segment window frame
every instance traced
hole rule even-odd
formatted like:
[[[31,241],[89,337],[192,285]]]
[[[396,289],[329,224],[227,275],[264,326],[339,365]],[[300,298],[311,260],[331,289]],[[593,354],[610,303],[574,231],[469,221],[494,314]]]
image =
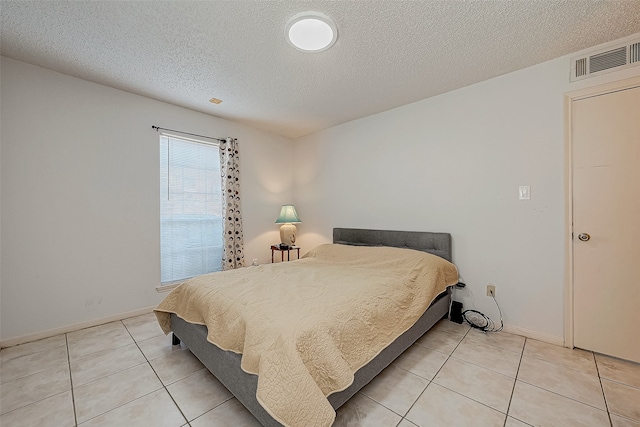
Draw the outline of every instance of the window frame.
[[[161,132],[158,139],[160,167],[159,174],[159,185],[160,189],[159,193],[160,197],[158,208],[158,218],[160,222],[159,232],[160,244],[159,250],[160,272],[160,283],[156,288],[158,292],[163,292],[171,290],[190,278],[203,274],[207,274],[207,272],[199,273],[183,278],[162,282],[162,254],[163,230],[162,225],[163,217],[162,213],[163,195],[166,186],[166,193],[164,197],[169,198],[171,189],[171,174],[170,141],[172,139],[215,148],[218,165],[218,172],[220,172],[220,143],[217,141],[210,141],[177,135],[171,133]],[[221,174],[219,174],[220,181],[216,182],[219,186],[217,195],[220,199],[220,210],[215,217],[219,218],[221,223],[222,229],[219,236],[221,249],[223,249],[224,243],[224,220],[223,211],[224,196],[222,190]],[[167,169],[166,182],[163,182],[162,161],[163,163],[163,138],[167,138]],[[221,255],[219,269],[212,272],[223,270],[223,261]]]

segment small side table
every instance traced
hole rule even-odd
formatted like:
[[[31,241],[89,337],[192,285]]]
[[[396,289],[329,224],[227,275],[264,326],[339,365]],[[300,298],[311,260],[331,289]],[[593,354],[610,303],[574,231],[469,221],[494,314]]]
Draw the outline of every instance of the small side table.
[[[271,247],[271,251],[272,255],[271,262],[274,263],[274,255],[275,251],[279,251],[281,254],[281,262],[284,262],[284,254],[286,251],[287,255],[287,261],[291,260],[290,259],[290,251],[296,250],[297,252],[297,257],[299,260],[300,248],[301,247],[295,246],[291,246],[287,249],[282,249],[277,245],[272,245]]]

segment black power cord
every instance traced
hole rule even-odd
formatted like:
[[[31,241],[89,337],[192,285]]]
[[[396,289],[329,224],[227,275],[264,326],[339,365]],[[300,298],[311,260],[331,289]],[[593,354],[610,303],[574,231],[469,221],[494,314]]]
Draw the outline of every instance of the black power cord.
[[[492,319],[480,312],[476,310],[465,310],[462,314],[463,319],[472,327],[483,331],[484,332],[498,332],[502,331],[504,325],[503,322],[503,318],[501,310],[494,295],[492,295],[493,299],[497,306],[500,314],[500,327],[496,329],[496,326]]]

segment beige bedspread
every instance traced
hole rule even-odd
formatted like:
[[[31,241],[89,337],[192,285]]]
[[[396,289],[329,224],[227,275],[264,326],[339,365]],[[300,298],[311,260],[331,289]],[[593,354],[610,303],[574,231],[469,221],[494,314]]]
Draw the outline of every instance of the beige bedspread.
[[[257,399],[271,416],[286,426],[296,427],[331,426],[335,417],[335,412],[326,398],[331,393],[345,389],[352,383],[354,373],[415,323],[435,297],[458,280],[457,267],[442,258],[414,250],[383,247],[358,247],[326,244],[313,249],[300,260],[286,263],[270,264],[205,275],[191,279],[173,290],[155,310],[164,333],[170,333],[170,313],[174,313],[188,322],[207,325],[209,341],[223,349],[243,354],[241,366],[244,371],[258,375]]]

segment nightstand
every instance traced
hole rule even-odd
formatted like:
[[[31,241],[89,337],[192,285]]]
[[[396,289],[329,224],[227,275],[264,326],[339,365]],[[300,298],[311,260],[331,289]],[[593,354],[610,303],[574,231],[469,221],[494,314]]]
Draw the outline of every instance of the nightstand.
[[[299,260],[300,251],[300,247],[296,246],[291,246],[287,249],[282,249],[277,245],[272,245],[271,248],[272,255],[271,262],[274,263],[274,255],[275,251],[279,251],[281,254],[281,260],[283,263],[284,259],[284,254],[286,251],[287,255],[287,261],[291,260],[290,259],[290,251],[297,251],[297,257]]]

